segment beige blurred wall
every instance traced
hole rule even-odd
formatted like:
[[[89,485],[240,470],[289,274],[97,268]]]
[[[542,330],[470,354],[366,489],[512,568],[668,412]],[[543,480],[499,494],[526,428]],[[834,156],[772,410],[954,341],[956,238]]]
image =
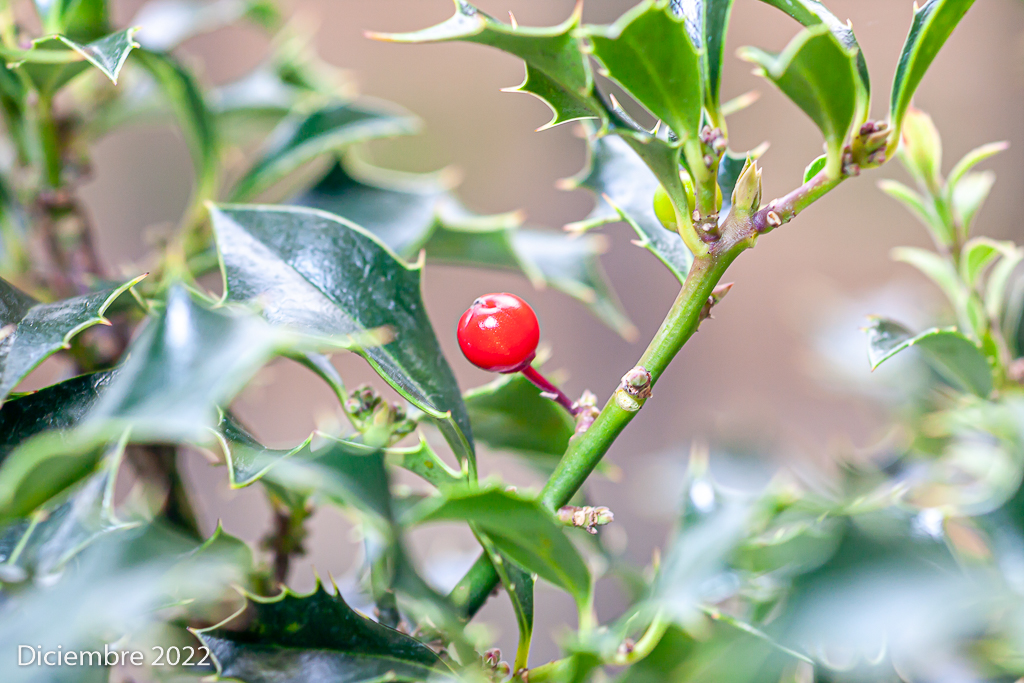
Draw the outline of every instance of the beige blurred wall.
[[[848,397],[817,375],[811,335],[823,320],[840,318],[847,338],[855,340],[862,313],[903,313],[917,321],[938,298],[916,274],[887,258],[894,245],[927,245],[923,228],[874,186],[877,179],[904,176],[896,164],[847,183],[741,258],[727,276],[736,286],[658,385],[655,395],[607,456],[623,471],[621,483],[598,482],[598,501],[616,510],[616,527],[628,531],[630,557],[643,562],[662,540],[672,508],[651,499],[673,495],[671,478],[693,439],[747,439],[783,460],[818,461],[868,444],[884,430],[884,414],[867,402]],[[481,46],[461,44],[409,46],[375,43],[363,38],[362,30],[402,31],[424,27],[450,16],[448,0],[309,0],[294,3],[295,21],[315,29],[317,50],[329,61],[350,70],[362,93],[395,101],[420,115],[425,125],[421,136],[373,146],[376,161],[404,169],[429,170],[453,163],[465,174],[460,196],[472,208],[490,213],[524,207],[533,223],[556,229],[590,211],[588,195],[556,191],[553,181],[577,172],[584,160],[583,144],[568,125],[541,133],[532,132],[550,118],[544,105],[528,96],[498,92],[521,81],[523,69],[517,60]],[[1000,178],[975,227],[985,234],[1024,241],[1020,218],[1024,211],[1024,4],[1016,0],[979,0],[952,37],[919,90],[916,104],[931,113],[946,139],[946,167],[974,146],[998,139],[1011,140],[1012,148],[988,164]],[[487,290],[513,290],[528,297],[541,316],[544,341],[552,347],[551,368],[565,369],[571,395],[589,387],[603,399],[643,351],[643,343],[628,344],[595,321],[575,302],[555,292],[534,292],[520,276],[428,267],[425,298],[435,327],[463,388],[491,379],[463,361],[454,342],[454,323],[473,297]],[[99,227],[101,248],[112,263],[126,263],[141,256],[146,229],[173,221],[186,202],[191,172],[184,145],[172,130],[136,129],[108,138],[95,153],[96,179],[84,192]],[[805,165],[821,151],[820,136],[807,118],[733,55],[741,44],[780,50],[799,29],[789,18],[756,0],[737,0],[727,50],[724,97],[756,88],[764,95],[756,105],[730,119],[731,148],[742,151],[769,139],[772,149],[763,157],[765,196],[777,196],[799,183]],[[320,381],[294,364],[277,364],[264,373],[240,401],[239,409],[264,439],[280,445],[302,440],[320,419],[338,419],[337,405]],[[644,341],[653,334],[679,287],[651,255],[631,245],[625,225],[608,226],[612,249],[604,263]],[[874,116],[884,117],[889,82],[912,14],[910,0],[833,0],[827,3],[840,18],[851,18],[875,81]],[[228,493],[222,470],[212,470],[194,458],[189,467],[209,525],[222,516],[230,532],[257,539],[267,515],[257,492]],[[259,62],[268,47],[258,29],[238,28],[195,39],[182,51],[203,64],[210,83],[231,81]],[[293,581],[302,588],[312,584],[310,566],[339,576],[356,561],[348,526],[331,512],[316,519],[310,554],[296,570]],[[488,0],[478,5],[498,18],[511,9],[521,24],[555,24],[571,13],[571,0]],[[538,605],[541,642],[571,613],[571,603],[549,591]],[[468,535],[417,537],[417,548],[469,559],[474,548]],[[609,22],[633,3],[620,0],[588,0],[584,20]],[[485,469],[494,468],[519,484],[529,483],[532,476],[509,459],[482,454]],[[513,647],[514,621],[502,603],[484,611],[496,623],[504,648]],[[350,384],[375,378],[356,359],[338,360]],[[598,602],[602,617],[612,616],[620,602],[611,586]],[[867,361],[858,349],[847,368],[859,380],[869,379]],[[535,660],[555,654],[552,644],[540,644]],[[123,3],[119,13],[127,22],[135,3]]]

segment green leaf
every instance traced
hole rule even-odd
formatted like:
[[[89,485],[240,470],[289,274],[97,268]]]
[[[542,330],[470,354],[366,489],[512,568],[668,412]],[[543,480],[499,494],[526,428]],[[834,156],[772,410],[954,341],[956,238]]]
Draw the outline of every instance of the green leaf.
[[[144,49],[137,52],[136,59],[153,77],[173,111],[189,147],[195,171],[195,186],[193,202],[197,204],[206,199],[213,199],[216,195],[219,176],[219,161],[220,147],[216,122],[207,105],[201,88],[190,71],[169,55]]]
[[[415,639],[372,621],[351,609],[339,593],[330,594],[319,584],[310,595],[297,595],[286,589],[273,599],[249,595],[249,607],[218,625],[193,632],[212,653],[220,677],[255,683],[326,683],[330,681],[363,682],[391,680],[397,681],[456,680],[450,670],[433,651]],[[236,620],[245,625],[241,630],[233,626]]]
[[[84,330],[98,324],[109,324],[103,315],[115,299],[143,278],[139,277],[118,287],[51,303],[41,303],[0,278],[0,407],[16,385],[44,360],[58,351],[69,347],[71,339]]]
[[[220,410],[220,422],[216,429],[216,433],[221,444],[229,474],[229,486],[234,489],[248,486],[260,479],[278,461],[308,449],[312,440],[312,435],[299,445],[291,449],[269,449],[262,445],[237,419],[230,411]]]
[[[587,58],[582,52],[576,34],[583,3],[578,3],[572,15],[559,26],[539,28],[510,26],[494,19],[464,0],[455,0],[456,12],[450,19],[436,26],[412,33],[396,34],[369,32],[368,37],[391,42],[414,43],[461,41],[489,45],[525,60],[526,74],[523,83],[510,91],[526,92],[541,98],[553,111],[554,117],[542,129],[581,118],[604,118],[603,108],[594,93],[593,77]]]
[[[495,449],[512,451],[536,460],[547,467],[553,466],[565,451],[575,428],[574,421],[563,408],[553,401],[541,396],[539,390],[521,374],[510,374],[501,377],[488,384],[466,392],[464,398],[476,439]]]
[[[566,227],[572,231],[581,231],[621,220],[627,222],[638,235],[638,245],[647,249],[663,262],[680,282],[684,282],[693,258],[678,233],[663,228],[654,211],[652,198],[660,182],[628,142],[617,136],[595,137],[591,134],[588,138],[589,153],[587,166],[578,174],[562,184],[563,189],[587,188],[597,196],[597,205],[588,217]]]
[[[971,226],[975,217],[988,195],[995,182],[995,174],[989,170],[982,172],[971,172],[964,175],[952,189],[952,206],[959,219],[964,234],[969,236]]]
[[[139,47],[132,39],[135,29],[132,28],[97,39],[84,45],[62,35],[44,37],[33,41],[31,48],[23,53],[21,58],[9,65],[22,71],[38,91],[45,94],[52,94],[71,79],[87,70],[90,64],[98,69],[112,82],[116,84],[122,67],[133,49]]]
[[[442,353],[423,305],[420,284],[421,266],[410,266],[367,231],[343,219],[311,209],[224,205],[210,209],[225,276],[227,299],[257,303],[271,324],[291,326],[323,335],[359,334],[378,327],[388,327],[394,336],[393,342],[358,352],[398,392],[434,419],[460,459],[472,458],[472,439],[468,417],[455,379]]]
[[[199,0],[151,0],[143,5],[129,23],[139,27],[138,40],[146,49],[162,52],[172,50],[187,39],[231,25],[244,17],[252,10],[263,4],[260,0],[215,0],[211,2]]]
[[[966,296],[957,272],[949,261],[935,253],[927,250],[908,247],[900,247],[892,250],[891,255],[894,260],[905,263],[916,268],[932,280],[946,295],[949,300],[958,311],[962,310]]]
[[[876,368],[883,362],[911,346],[921,349],[930,365],[945,379],[961,390],[969,391],[985,399],[993,389],[992,371],[985,356],[975,343],[955,330],[934,328],[915,335],[900,324],[881,318],[875,318],[866,330],[869,345],[868,352],[872,369]]]
[[[1002,255],[1011,256],[1015,249],[1014,243],[1007,241],[998,241],[987,238],[980,237],[969,240],[962,248],[960,264],[960,273],[961,277],[968,287],[975,287],[984,271],[996,261]]]
[[[934,203],[898,181],[888,179],[879,181],[878,188],[901,203],[926,227],[938,243],[948,246],[953,245],[954,237],[950,228],[939,216],[934,207]]]
[[[985,301],[985,308],[991,320],[996,321],[1002,319],[1006,313],[1005,304],[1008,292],[1010,279],[1017,267],[1024,259],[1024,248],[1014,246],[994,268],[986,284]]]
[[[376,104],[345,103],[328,105],[309,114],[297,114],[282,121],[270,135],[259,158],[233,188],[231,195],[233,202],[252,198],[303,165],[328,152],[337,152],[358,142],[413,133],[418,127],[418,121],[406,112]]]
[[[1004,141],[983,145],[967,153],[964,157],[959,160],[951,171],[947,179],[947,187],[952,188],[956,187],[964,176],[976,165],[1009,148],[1009,142]]]
[[[610,26],[587,26],[584,30],[592,45],[592,53],[603,65],[605,74],[621,86],[656,117],[664,121],[683,141],[698,139],[701,120],[703,83],[700,52],[688,35],[681,20],[670,11],[667,0],[647,0],[625,14]]]
[[[1004,336],[1012,351],[1019,357],[1024,355],[1024,277],[1018,277],[1013,287],[1007,303],[1006,311],[1004,315],[1002,328]]]
[[[66,35],[74,40],[87,42],[101,37],[109,32],[109,10],[107,0],[35,0],[36,8],[42,22],[45,33]]]
[[[436,454],[421,434],[419,445],[407,448],[388,448],[384,450],[386,462],[395,466],[401,467],[416,474],[436,487],[441,488],[457,484],[465,479],[465,474],[453,470]]]
[[[805,184],[824,169],[827,163],[827,155],[821,155],[814,159],[805,169],[803,180]]]
[[[706,108],[716,116],[721,114],[720,88],[726,38],[733,0],[670,0],[669,7],[673,13],[683,18],[687,32],[695,48],[702,51],[704,74]],[[715,124],[721,127],[722,121],[718,120]]]
[[[476,525],[486,534],[501,553],[528,570],[570,593],[581,608],[588,604],[591,588],[590,574],[585,562],[552,514],[535,500],[522,498],[514,493],[493,489],[453,489],[440,496],[428,498],[413,509],[403,521],[406,525],[443,521],[465,521]]]
[[[892,148],[898,143],[904,118],[915,91],[934,58],[956,26],[973,4],[974,0],[928,0],[915,12],[909,33],[903,47],[892,85],[889,116],[894,130]]]
[[[512,667],[513,672],[526,667],[528,660],[534,623],[534,579],[532,575],[513,562],[502,556],[488,536],[478,533],[477,537],[496,571],[513,607],[519,632],[519,640],[515,661]]]
[[[753,48],[744,48],[740,54],[742,58],[758,65],[763,69],[763,75],[771,80],[812,119],[821,131],[826,141],[829,173],[835,178],[841,171],[841,157],[844,143],[860,107],[856,65],[858,52],[844,47],[829,30],[826,25],[818,25],[804,30],[793,39],[782,53],[775,55]]]
[[[370,168],[351,157],[332,168],[315,187],[297,199],[297,203],[332,212],[367,229],[404,258],[413,259],[424,248],[428,261],[464,266],[521,271],[536,287],[551,287],[584,302],[595,316],[628,340],[636,334],[606,277],[599,260],[604,246],[602,239],[575,239],[565,235],[522,227],[522,217],[517,213],[481,217],[464,209],[451,192],[443,172],[434,174],[402,174]]]

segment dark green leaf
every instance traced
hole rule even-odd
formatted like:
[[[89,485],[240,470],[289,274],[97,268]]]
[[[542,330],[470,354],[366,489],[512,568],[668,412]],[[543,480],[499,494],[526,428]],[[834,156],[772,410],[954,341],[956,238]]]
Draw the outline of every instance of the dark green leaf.
[[[954,329],[932,329],[916,335],[897,323],[876,317],[867,329],[869,359],[872,369],[877,368],[881,363],[911,346],[921,349],[925,358],[943,378],[962,390],[968,391],[984,398],[990,394],[993,388],[992,371],[984,354],[972,341]]]
[[[535,386],[520,374],[504,375],[489,384],[467,391],[464,397],[475,436],[478,440],[497,450],[508,450],[541,460],[547,466],[553,465],[564,452],[574,432],[574,421],[563,408],[553,401],[543,397]]]
[[[488,536],[478,533],[477,537],[496,571],[513,607],[519,632],[519,639],[513,671],[524,668],[528,661],[534,623],[534,579],[532,575],[513,562],[502,556]]]
[[[325,683],[329,681],[362,682],[391,680],[398,681],[456,680],[433,651],[415,639],[372,621],[352,610],[339,594],[331,594],[319,585],[310,595],[300,596],[285,589],[280,596],[272,598],[249,596],[250,602],[243,630],[225,628],[240,617],[242,612],[219,625],[194,632],[213,653],[219,676],[253,683]]]
[[[521,85],[510,90],[531,93],[546,102],[554,112],[554,117],[544,128],[582,118],[603,118],[603,109],[594,92],[593,77],[586,57],[581,50],[575,32],[579,24],[582,3],[578,4],[572,16],[560,25],[546,28],[516,27],[499,22],[464,0],[455,0],[456,14],[444,23],[423,30],[404,34],[370,33],[370,37],[391,42],[414,43],[460,41],[472,42],[494,47],[523,59],[526,66],[526,77]]]
[[[130,287],[140,281],[141,277],[113,289],[105,290],[52,303],[40,303],[0,278],[0,406],[17,384],[45,359],[57,352],[68,347],[72,338],[85,329],[98,324],[108,324],[103,315],[112,302]]]
[[[422,302],[419,266],[409,266],[365,229],[324,212],[307,209],[248,206],[222,206],[211,211],[225,275],[228,299],[258,303],[271,324],[291,326],[323,335],[360,334],[379,327],[388,327],[395,338],[393,342],[360,351],[373,368],[406,398],[433,417],[460,458],[472,458],[472,440],[469,422],[455,378],[442,354]]]
[[[572,230],[580,231],[620,220],[627,222],[639,236],[638,243],[659,258],[680,281],[684,281],[693,259],[678,233],[664,229],[653,211],[653,196],[660,183],[645,163],[624,139],[616,136],[590,137],[588,166],[576,176],[563,184],[566,189],[585,187],[597,196],[597,205],[588,217],[567,227]]]
[[[919,84],[931,63],[956,26],[973,4],[974,0],[927,0],[914,14],[912,25],[902,50],[893,83],[890,104],[890,119],[894,127],[893,148],[898,141],[904,117]]]
[[[706,108],[718,118],[721,113],[720,91],[725,42],[732,8],[733,0],[670,0],[669,6],[671,11],[683,19],[692,43],[699,50],[703,49],[704,80],[706,93]],[[717,120],[715,124],[721,126],[722,120]]]
[[[795,37],[781,54],[773,55],[754,48],[744,48],[741,57],[760,66],[765,76],[771,80],[816,123],[825,138],[828,154],[827,168],[832,176],[837,176],[841,170],[842,148],[860,107],[857,82],[856,63],[857,52],[845,48],[825,25],[818,25],[803,31]]]
[[[298,199],[298,203],[335,213],[367,229],[402,256],[411,260],[424,248],[428,260],[453,265],[476,266],[520,271],[538,287],[549,286],[584,302],[598,318],[628,339],[635,334],[607,280],[598,258],[603,246],[602,241],[590,238],[574,239],[564,235],[521,227],[522,220],[518,213],[480,217],[465,210],[451,193],[442,173],[417,176],[401,175],[361,166],[349,158],[347,167],[339,163],[311,190]]]
[[[83,45],[66,36],[60,35],[45,37],[33,41],[32,48],[25,52],[23,56],[11,65],[24,72],[36,89],[45,94],[51,94],[73,78],[88,69],[90,64],[98,69],[116,85],[121,68],[132,50],[138,46],[132,38],[135,29],[128,29],[98,39]],[[53,55],[61,56],[61,60],[55,63]]]
[[[308,114],[293,116],[281,122],[270,135],[258,160],[236,184],[231,194],[233,200],[238,201],[252,198],[301,166],[326,153],[339,151],[356,143],[378,138],[397,136],[414,132],[418,125],[416,119],[401,111],[363,104],[349,103],[345,104],[332,104]]]
[[[412,510],[405,521],[406,525],[440,521],[466,521],[477,525],[490,539],[497,550],[521,566],[569,592],[582,608],[589,600],[591,585],[589,571],[583,559],[552,514],[535,500],[523,498],[513,493],[494,489],[453,489],[440,496],[429,498]]]
[[[109,32],[109,10],[107,0],[35,0],[36,7],[43,25],[43,31],[48,34],[63,34],[74,40],[87,42],[101,37]]]
[[[269,449],[259,443],[253,435],[246,430],[232,413],[222,410],[220,422],[216,430],[224,453],[229,475],[229,485],[233,488],[245,487],[260,479],[278,461],[308,449],[312,439],[312,435],[301,444],[291,449]]]
[[[701,120],[703,84],[700,53],[687,34],[682,21],[669,10],[667,0],[648,0],[629,11],[608,27],[587,26],[585,32],[592,44],[593,55],[603,64],[606,75],[620,85],[656,117],[662,120],[683,140],[694,140],[698,138]]]

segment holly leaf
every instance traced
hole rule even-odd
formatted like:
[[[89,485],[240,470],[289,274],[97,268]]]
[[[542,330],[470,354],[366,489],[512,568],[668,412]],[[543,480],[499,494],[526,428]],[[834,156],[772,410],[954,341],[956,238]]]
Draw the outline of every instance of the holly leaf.
[[[915,92],[931,63],[954,29],[973,4],[974,0],[927,0],[921,7],[916,8],[911,27],[902,50],[892,85],[889,114],[894,131],[890,147],[895,148],[899,141],[902,124]]]
[[[412,509],[402,521],[407,525],[444,521],[466,521],[479,527],[491,541],[496,549],[522,567],[570,593],[581,608],[587,604],[591,589],[590,574],[585,562],[552,514],[533,499],[526,499],[510,492],[496,489],[473,489],[462,488],[448,490],[442,495],[429,498]]]
[[[983,398],[987,397],[993,390],[992,371],[985,356],[976,344],[953,328],[942,329],[934,328],[916,335],[898,323],[881,318],[874,318],[867,329],[869,360],[873,369],[900,352],[913,346],[921,350],[926,360],[944,379],[959,389],[973,393]]]
[[[682,18],[687,32],[694,47],[702,52],[702,61],[707,109],[720,119],[721,111],[720,90],[724,49],[733,0],[671,0],[668,7],[673,13]],[[715,123],[721,125],[721,119]]]
[[[43,26],[43,32],[51,34],[63,34],[77,41],[88,41],[98,39],[109,32],[109,10],[107,0],[35,0],[35,5]]]
[[[502,555],[487,535],[478,532],[477,537],[485,551],[510,599],[517,621],[519,640],[513,670],[518,670],[525,667],[528,661],[534,623],[534,580],[533,575]]]
[[[605,75],[620,85],[657,118],[665,122],[682,141],[698,139],[701,121],[703,82],[701,64],[702,57],[684,28],[682,20],[669,10],[668,0],[647,0],[625,14],[610,26],[588,26],[584,30],[592,45],[592,53],[603,65]]]
[[[312,593],[300,596],[285,588],[280,595],[270,598],[248,595],[249,607],[220,624],[193,632],[210,651],[220,677],[243,680],[249,683],[317,683],[344,680],[352,683],[388,680],[400,681],[457,680],[451,671],[433,651],[415,639],[370,620],[351,609],[338,592],[330,594],[319,583]],[[231,628],[237,620],[245,625],[243,629]]]
[[[840,173],[842,150],[847,135],[862,105],[858,92],[856,62],[857,52],[843,46],[825,25],[818,25],[804,30],[794,38],[782,53],[775,55],[750,47],[741,50],[740,57],[761,67],[763,76],[770,80],[811,118],[821,131],[826,141],[828,161],[826,167],[833,178]]]
[[[252,198],[303,165],[328,152],[336,152],[356,143],[374,139],[398,136],[415,132],[418,126],[417,120],[408,113],[391,108],[386,109],[379,105],[346,103],[328,105],[311,113],[294,115],[281,122],[269,136],[258,159],[236,184],[231,193],[232,201],[242,201]]]
[[[588,164],[580,173],[560,184],[563,189],[587,188],[597,196],[597,205],[584,220],[565,226],[571,231],[583,231],[609,223],[623,221],[630,225],[638,236],[637,244],[651,252],[666,265],[675,277],[683,283],[693,259],[678,233],[664,229],[654,212],[653,195],[660,183],[645,162],[626,141],[617,136],[595,137],[588,137]]]
[[[460,459],[472,458],[472,438],[468,418],[456,381],[440,349],[423,304],[420,286],[421,265],[410,266],[370,233],[355,224],[323,212],[310,209],[231,205],[210,208],[225,279],[226,299],[260,304],[264,317],[274,325],[284,325],[322,335],[361,334],[374,328],[387,327],[395,337],[392,342],[358,351],[377,372],[405,398],[428,414],[437,423]]]
[[[587,58],[582,51],[576,34],[582,10],[582,2],[578,2],[572,15],[559,26],[538,28],[507,25],[494,19],[464,0],[455,0],[456,12],[450,19],[436,26],[415,32],[401,34],[368,32],[369,37],[382,41],[405,43],[424,43],[458,41],[471,42],[491,46],[524,59],[526,71],[524,83],[507,91],[526,92],[540,98],[552,109],[554,118],[541,129],[583,118],[603,118],[603,108],[594,93],[593,77]]]
[[[553,466],[565,451],[575,428],[574,421],[561,406],[549,399],[542,397],[538,389],[520,374],[503,375],[491,383],[465,392],[464,397],[475,437],[493,449],[515,452],[548,467]]]
[[[133,41],[134,27],[120,32],[114,33],[85,44],[81,44],[64,35],[47,36],[33,41],[30,49],[24,52],[20,58],[9,65],[22,71],[37,90],[45,94],[51,94],[75,77],[88,69],[90,65],[102,72],[112,83],[116,84],[121,70],[131,51],[139,46]]]
[[[309,449],[312,439],[312,435],[299,445],[291,449],[270,449],[261,444],[238,420],[230,411],[220,410],[220,422],[216,429],[216,434],[224,454],[229,476],[229,484],[232,489],[242,488],[248,486],[262,478],[264,474],[280,460]]]
[[[72,339],[83,330],[98,324],[109,324],[103,314],[119,296],[141,280],[143,276],[116,287],[52,303],[41,303],[4,280],[0,279],[0,407],[17,384],[44,360],[60,350],[68,348]]]
[[[296,200],[300,204],[325,210],[343,217],[367,229],[401,256],[411,260],[424,248],[427,260],[452,265],[505,269],[521,272],[538,288],[549,286],[584,302],[596,317],[628,339],[635,335],[635,329],[626,316],[600,264],[599,256],[604,246],[600,240],[590,238],[577,240],[559,234],[522,227],[522,217],[517,213],[481,217],[464,209],[452,193],[444,173],[428,174],[402,174],[373,169],[350,158],[344,163],[338,162],[316,186]]]

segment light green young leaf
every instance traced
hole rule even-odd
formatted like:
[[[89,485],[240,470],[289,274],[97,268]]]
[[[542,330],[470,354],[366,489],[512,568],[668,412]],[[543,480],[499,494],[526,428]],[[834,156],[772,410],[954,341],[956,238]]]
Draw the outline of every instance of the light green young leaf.
[[[889,147],[890,154],[898,144],[905,114],[911,103],[915,91],[931,63],[956,26],[973,4],[974,0],[927,0],[922,6],[916,9],[911,27],[903,47],[893,82],[890,103],[890,118],[893,128],[893,135]]]
[[[962,178],[976,165],[1009,148],[1009,142],[1003,141],[983,145],[967,153],[964,157],[959,160],[951,171],[947,179],[947,188],[953,188],[957,186]]]
[[[458,484],[466,478],[464,474],[453,470],[436,454],[421,434],[418,446],[405,448],[390,448],[384,449],[385,459],[388,464],[401,467],[419,476],[426,481],[440,489]]]
[[[990,319],[996,321],[1004,318],[1005,304],[1008,294],[1010,279],[1020,263],[1024,260],[1024,248],[1014,246],[993,269],[986,284],[985,301],[985,308]]]
[[[86,44],[79,43],[66,36],[60,35],[44,37],[33,41],[32,46],[23,56],[9,65],[22,71],[39,92],[50,95],[73,78],[87,70],[91,64],[116,85],[122,67],[133,49],[139,47],[132,39],[135,29],[132,28],[100,38]]]
[[[960,221],[964,235],[969,235],[971,226],[977,213],[986,199],[995,182],[995,174],[989,170],[982,172],[971,172],[964,175],[952,189],[952,206]]]
[[[468,416],[452,371],[444,358],[423,305],[420,287],[421,265],[410,266],[365,229],[336,216],[311,209],[237,205],[226,205],[210,208],[225,277],[227,299],[256,303],[270,322],[322,335],[360,334],[381,327],[389,328],[395,340],[359,352],[395,390],[431,416],[461,459],[472,458],[472,440]]]
[[[211,652],[220,678],[242,680],[252,683],[282,683],[286,681],[317,683],[342,680],[353,683],[368,683],[387,680],[406,681],[457,681],[455,675],[432,650],[415,639],[368,619],[348,606],[337,590],[332,594],[319,584],[309,595],[298,595],[285,588],[278,596],[267,598],[248,594],[249,606],[220,624],[193,632]],[[244,623],[244,629],[236,629],[234,622]]]
[[[589,571],[583,559],[552,514],[541,506],[536,500],[523,498],[513,493],[493,489],[452,489],[442,496],[428,498],[411,510],[403,522],[407,525],[441,521],[466,521],[474,524],[484,531],[500,552],[521,566],[569,592],[583,608],[590,599],[591,584]]]
[[[803,178],[803,182],[806,183],[821,171],[824,169],[827,163],[827,155],[823,154],[813,160],[805,169]]]
[[[934,328],[916,335],[898,323],[881,318],[874,318],[866,331],[868,338],[868,354],[872,369],[902,351],[913,346],[920,349],[929,363],[942,377],[961,390],[971,392],[985,399],[991,392],[993,387],[992,371],[987,359],[975,343],[952,328],[944,329]]]
[[[878,182],[879,189],[898,201],[906,208],[922,223],[937,242],[946,246],[951,246],[954,241],[954,236],[950,227],[939,216],[935,210],[933,202],[898,181],[886,179]]]
[[[465,0],[455,0],[456,13],[448,20],[436,26],[412,33],[396,34],[369,32],[368,37],[389,42],[412,43],[463,41],[491,46],[524,59],[527,73],[523,83],[510,91],[526,92],[538,97],[552,109],[554,116],[542,129],[581,118],[604,118],[603,108],[594,93],[593,77],[587,58],[582,52],[575,32],[579,24],[582,2],[578,2],[573,14],[559,26],[543,28],[511,26],[495,20]]]
[[[961,277],[968,287],[974,287],[978,285],[980,278],[986,269],[991,265],[1001,256],[1011,256],[1015,251],[1015,245],[1008,241],[998,241],[982,237],[972,239],[965,243],[961,251],[960,270]]]
[[[541,396],[539,390],[521,374],[510,374],[501,377],[488,384],[465,392],[464,397],[475,437],[495,450],[508,450],[535,460],[543,467],[552,467],[566,450],[576,424],[564,409],[555,402]]]
[[[765,77],[770,79],[814,121],[821,131],[826,141],[828,161],[826,167],[833,178],[841,172],[841,160],[843,145],[862,103],[857,78],[857,51],[844,47],[829,30],[826,25],[818,25],[804,30],[794,38],[782,53],[773,55],[755,48],[744,48],[740,54],[741,58],[761,66]]]
[[[940,135],[930,115],[926,112],[912,106],[907,109],[904,118],[898,152],[904,166],[921,186],[927,189],[928,194],[938,195],[942,184],[942,144]]]
[[[351,145],[373,139],[391,137],[413,133],[418,127],[418,120],[405,112],[375,104],[346,103],[342,104],[331,104],[309,114],[297,114],[282,121],[270,135],[259,158],[236,184],[231,193],[232,201],[242,201],[252,198],[303,165],[328,152],[338,152]]]
[[[667,0],[647,0],[625,14],[610,26],[587,26],[583,31],[592,44],[592,53],[603,65],[605,74],[620,85],[656,117],[664,121],[681,140],[697,140],[700,130],[703,92],[702,54],[690,39],[681,20],[669,8]]]
[[[143,276],[117,287],[52,303],[41,303],[0,278],[0,406],[17,384],[44,360],[60,350],[68,348],[72,339],[83,330],[98,324],[109,324],[103,316],[108,307],[124,292],[141,280]]]
[[[363,165],[350,158],[345,164],[339,163],[312,189],[298,198],[297,203],[332,212],[365,228],[406,259],[414,259],[425,248],[427,260],[452,265],[507,269],[521,272],[537,287],[549,286],[585,303],[595,316],[627,339],[635,335],[635,329],[626,317],[598,259],[604,245],[601,239],[590,237],[577,239],[561,234],[522,227],[522,217],[517,213],[481,217],[464,209],[452,194],[443,173],[421,175],[390,173]]]
[[[915,267],[935,283],[946,295],[949,300],[959,312],[962,308],[966,294],[961,283],[957,272],[950,262],[937,254],[927,250],[908,247],[900,247],[892,250],[891,257],[895,260]]]

